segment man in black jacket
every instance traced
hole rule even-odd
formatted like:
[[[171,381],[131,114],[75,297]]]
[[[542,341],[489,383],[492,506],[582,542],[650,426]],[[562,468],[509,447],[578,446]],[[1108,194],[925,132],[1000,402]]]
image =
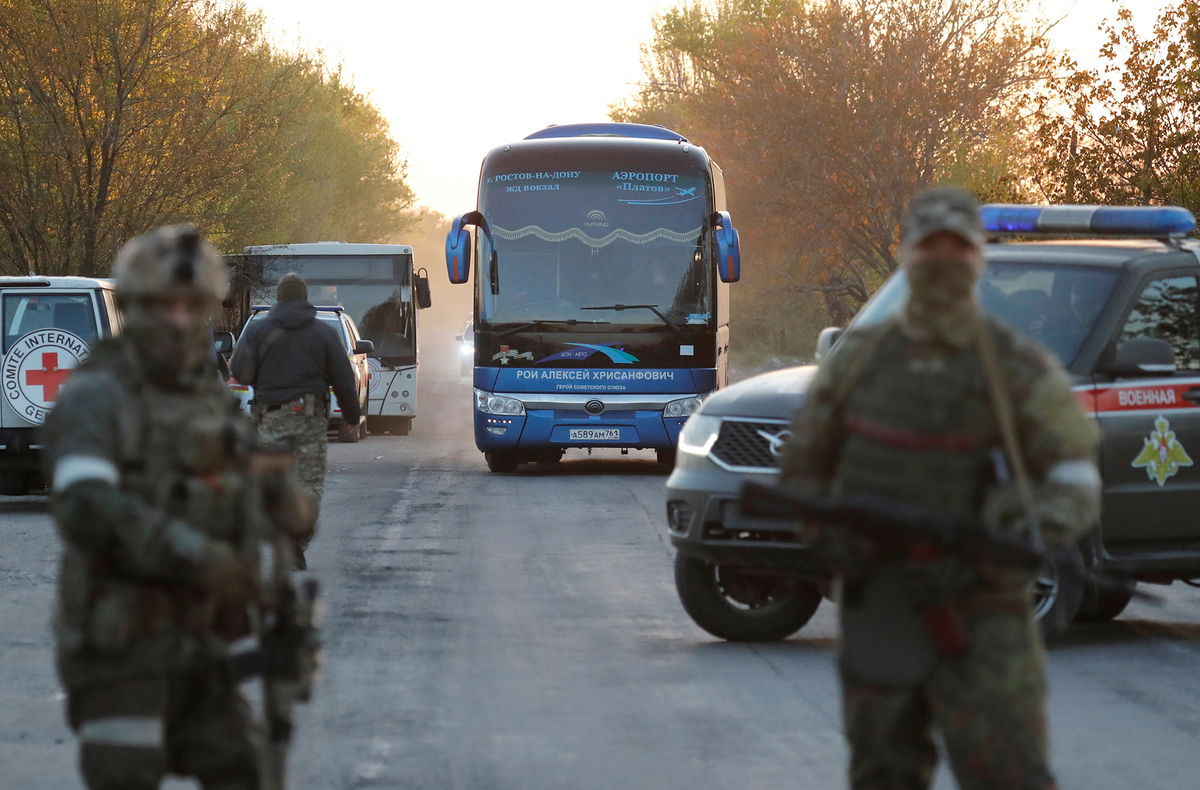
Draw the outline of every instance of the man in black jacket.
[[[319,510],[323,490],[326,461],[326,437],[329,409],[328,393],[331,386],[348,424],[357,426],[362,418],[356,383],[347,352],[337,332],[316,318],[316,310],[307,300],[307,285],[299,275],[290,273],[281,278],[277,288],[277,301],[264,319],[249,322],[238,344],[229,367],[237,382],[254,387],[253,415],[263,442],[291,448],[300,482],[311,495],[313,507]],[[297,546],[297,563],[305,568],[303,552],[312,536]]]

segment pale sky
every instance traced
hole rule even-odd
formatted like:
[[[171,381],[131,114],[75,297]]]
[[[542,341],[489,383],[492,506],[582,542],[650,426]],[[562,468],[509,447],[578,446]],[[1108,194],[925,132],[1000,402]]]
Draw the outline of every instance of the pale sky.
[[[607,120],[609,106],[633,94],[640,76],[639,47],[650,39],[652,15],[677,4],[672,0],[340,0],[247,0],[266,14],[272,37],[283,46],[323,50],[328,62],[341,64],[355,86],[370,97],[386,116],[408,162],[408,179],[420,202],[450,216],[473,209],[480,160],[492,147],[519,139],[549,124]],[[1085,62],[1093,58],[1101,40],[1094,28],[1118,6],[1116,0],[1042,0],[1028,3],[1032,13],[1040,6],[1048,18],[1067,17],[1052,34],[1057,44]],[[1132,0],[1141,27],[1147,26],[1158,9],[1174,3],[1170,0]]]

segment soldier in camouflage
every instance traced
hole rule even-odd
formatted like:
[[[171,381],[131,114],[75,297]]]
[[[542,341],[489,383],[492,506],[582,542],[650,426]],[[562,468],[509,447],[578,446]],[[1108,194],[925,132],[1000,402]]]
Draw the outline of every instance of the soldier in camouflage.
[[[299,479],[318,509],[322,498],[326,468],[329,389],[335,392],[346,424],[357,427],[362,419],[355,376],[346,351],[335,330],[316,318],[316,309],[308,302],[306,281],[292,272],[282,277],[277,287],[277,301],[264,319],[250,322],[238,344],[230,366],[235,380],[255,387],[253,413],[262,441],[292,451]],[[297,547],[297,564],[306,568],[304,552],[312,535],[301,538]]]
[[[255,603],[263,591],[261,546],[285,526],[266,511],[261,487],[247,471],[255,434],[213,367],[209,321],[227,290],[223,260],[190,226],[165,227],[127,243],[116,260],[115,275],[125,334],[101,341],[68,382],[46,426],[45,454],[52,483],[51,507],[63,544],[55,621],[58,669],[67,693],[68,722],[79,735],[81,771],[89,789],[136,790],[156,788],[166,773],[197,777],[206,790],[248,790],[268,786],[262,736],[229,671],[228,646],[255,630]]]
[[[849,333],[822,366],[792,426],[792,436],[781,462],[781,480],[824,496],[871,494],[1001,529],[1019,529],[1036,521],[1050,546],[1071,546],[1098,518],[1100,482],[1094,461],[1099,435],[1075,401],[1066,372],[1046,350],[981,313],[976,286],[984,266],[983,239],[974,198],[959,190],[942,188],[916,196],[905,224],[902,257],[911,293],[897,319]],[[938,756],[933,733],[939,732],[959,787],[975,790],[1046,790],[1055,787],[1047,756],[1043,646],[1033,614],[1030,573],[996,562],[882,556],[878,548],[830,529],[817,539],[836,573],[842,636],[840,656],[845,731],[851,751],[849,785],[856,790],[916,790],[930,786]],[[933,602],[948,607],[967,638],[964,650],[947,655],[921,615]]]

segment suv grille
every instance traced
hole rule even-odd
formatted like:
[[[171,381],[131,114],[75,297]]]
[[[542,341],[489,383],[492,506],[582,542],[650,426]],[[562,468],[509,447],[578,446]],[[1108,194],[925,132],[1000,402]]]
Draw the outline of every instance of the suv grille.
[[[786,434],[788,422],[784,421],[746,421],[725,419],[722,424],[719,435],[711,450],[711,457],[720,465],[731,468],[746,468],[775,469],[778,465],[778,453],[782,446],[781,434]]]

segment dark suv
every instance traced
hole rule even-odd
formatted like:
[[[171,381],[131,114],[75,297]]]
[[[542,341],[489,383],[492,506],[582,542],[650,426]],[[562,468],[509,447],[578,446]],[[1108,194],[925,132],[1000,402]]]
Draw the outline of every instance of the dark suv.
[[[1038,584],[1036,610],[1050,634],[1072,620],[1105,620],[1117,616],[1129,602],[1136,582],[1167,584],[1200,580],[1200,466],[1192,457],[1200,458],[1200,244],[1181,237],[1196,226],[1189,212],[1179,208],[985,207],[982,212],[988,232],[1076,234],[1094,238],[990,244],[979,297],[986,311],[1008,321],[1054,351],[1072,376],[1079,403],[1098,423],[1103,436],[1099,462],[1104,483],[1102,520],[1078,547],[1086,564],[1120,572],[1131,583],[1097,590],[1049,568]],[[684,608],[705,630],[726,639],[761,640],[785,638],[805,624],[819,605],[823,583],[788,523],[744,518],[739,509],[742,482],[772,480],[791,416],[802,401],[816,367],[806,366],[759,375],[713,394],[688,422],[680,437],[676,467],[666,486],[670,537],[677,550],[676,583]],[[908,287],[902,272],[893,276],[856,316],[850,328],[870,326],[898,312]],[[834,346],[842,330],[830,328],[820,334],[818,358]]]

